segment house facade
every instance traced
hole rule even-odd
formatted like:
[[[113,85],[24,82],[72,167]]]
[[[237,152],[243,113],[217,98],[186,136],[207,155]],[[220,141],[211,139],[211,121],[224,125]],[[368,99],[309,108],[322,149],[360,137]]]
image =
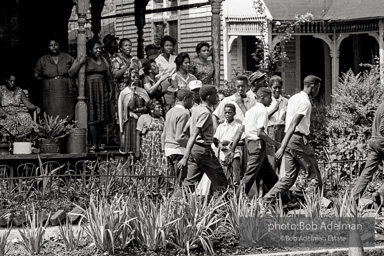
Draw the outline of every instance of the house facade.
[[[231,79],[234,70],[240,70],[257,71],[256,62],[252,56],[256,48],[255,44],[257,40],[264,40],[273,48],[281,42],[281,37],[275,30],[276,22],[295,21],[295,16],[310,13],[314,16],[312,22],[297,27],[291,40],[282,43],[281,48],[286,54],[288,60],[283,62],[281,66],[276,69],[276,73],[282,76],[287,94],[292,94],[301,90],[303,78],[310,74],[322,77],[323,83],[318,99],[328,104],[331,100],[332,89],[336,87],[341,73],[351,69],[355,72],[362,71],[361,63],[372,63],[376,55],[381,57],[381,64],[384,58],[383,29],[384,5],[380,4],[380,0],[368,0],[363,2],[359,0],[340,0],[336,1],[324,0],[257,0],[256,2],[263,5],[263,13],[259,13],[255,8],[255,0],[224,0],[222,4],[221,45],[221,81]],[[178,39],[177,52],[187,52],[192,56],[196,55],[195,48],[198,43],[202,41],[211,42],[211,7],[206,0],[150,0],[146,10],[202,3],[208,4],[197,8],[189,8],[173,11],[147,14],[144,30],[144,45],[153,43],[159,44],[162,34],[168,34]],[[137,50],[137,38],[134,15],[115,18],[115,33],[119,38],[128,37],[133,41],[133,51]],[[116,14],[134,12],[134,1],[124,1],[116,4]]]

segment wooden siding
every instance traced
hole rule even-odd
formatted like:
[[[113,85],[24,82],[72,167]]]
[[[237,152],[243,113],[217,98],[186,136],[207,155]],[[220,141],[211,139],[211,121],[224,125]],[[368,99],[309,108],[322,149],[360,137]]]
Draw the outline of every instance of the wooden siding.
[[[212,46],[211,35],[211,18],[212,14],[210,5],[197,8],[193,8],[179,11],[179,15],[177,19],[179,28],[178,39],[178,52],[185,52],[189,53],[191,57],[196,56],[195,48],[199,42],[206,41]],[[137,48],[137,31],[134,22],[134,16],[116,18],[116,36],[120,38],[126,37],[132,40],[132,52],[136,54]],[[160,14],[146,14],[146,24],[144,30],[144,45],[153,43],[154,35],[153,36],[154,26],[154,22],[167,21],[167,16]],[[116,6],[116,13],[130,12],[134,12],[134,5],[133,0],[118,3]],[[206,0],[180,0],[180,5],[206,2]],[[223,58],[223,54],[221,53],[221,80],[222,82],[224,77]],[[223,26],[221,29],[221,52],[223,51]],[[152,1],[150,1],[146,9],[152,9]]]

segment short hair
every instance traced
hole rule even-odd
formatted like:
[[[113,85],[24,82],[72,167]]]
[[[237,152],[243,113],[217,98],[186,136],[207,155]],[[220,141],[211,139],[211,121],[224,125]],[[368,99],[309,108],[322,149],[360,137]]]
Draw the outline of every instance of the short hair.
[[[183,101],[185,97],[186,98],[190,98],[193,97],[193,92],[190,90],[186,88],[181,88],[177,93],[177,97],[178,101]]]
[[[213,95],[217,93],[217,90],[215,86],[213,85],[205,85],[200,89],[199,94],[200,98],[204,101],[206,100],[208,96]]]
[[[148,113],[149,112],[154,109],[155,109],[155,108],[158,103],[159,102],[155,99],[150,99],[146,104],[146,108]]]
[[[210,46],[209,43],[205,42],[201,42],[197,44],[196,48],[196,52],[197,54],[201,52],[202,47],[206,46],[207,48],[208,46],[208,50]]]
[[[311,85],[312,84],[316,84],[321,82],[322,81],[319,77],[312,75],[307,75],[309,76],[305,77],[304,82],[304,86],[307,87]]]
[[[119,48],[122,48],[124,42],[127,41],[131,43],[132,44],[131,40],[127,38],[122,38],[119,42]]]
[[[148,76],[149,74],[150,69],[151,71],[151,64],[154,63],[156,64],[156,61],[152,59],[148,60],[143,64],[143,70],[145,75]]]
[[[225,104],[224,108],[228,108],[226,107],[231,108],[232,108],[233,112],[236,113],[236,109],[235,105],[231,103],[226,103],[228,104]]]
[[[171,36],[167,35],[165,35],[162,39],[160,43],[160,45],[163,49],[164,46],[166,41],[168,41],[172,43],[173,44],[173,48],[177,43],[177,40]]]
[[[270,88],[266,87],[262,87],[258,89],[256,94],[256,98],[259,99],[263,98],[269,95],[271,96],[272,94],[272,90],[271,92]]]
[[[186,58],[190,59],[190,57],[188,53],[184,52],[180,53],[179,53],[176,58],[175,61],[175,63],[177,67],[178,70],[183,63]]]
[[[269,86],[272,87],[272,85],[276,82],[281,84],[279,85],[283,85],[283,81],[281,77],[276,75],[273,75],[269,80]]]
[[[237,75],[236,78],[236,80],[248,82],[248,78],[246,76],[242,75]]]
[[[93,38],[89,40],[86,43],[86,48],[88,52],[92,50],[96,44],[100,44],[101,47],[101,43],[98,39],[94,38]]]

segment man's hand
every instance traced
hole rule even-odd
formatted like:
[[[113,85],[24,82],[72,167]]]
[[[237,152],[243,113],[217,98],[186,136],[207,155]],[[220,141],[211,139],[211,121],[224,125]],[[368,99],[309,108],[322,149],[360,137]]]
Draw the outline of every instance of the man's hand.
[[[283,155],[285,151],[285,149],[283,148],[279,148],[275,154],[275,156],[276,160],[282,159],[281,158]]]
[[[227,163],[228,165],[233,161],[234,153],[232,150],[229,150],[228,154],[225,158],[226,165]]]
[[[244,100],[243,99],[239,93],[236,93],[235,96],[235,98],[236,96],[235,101],[239,106],[244,104]]]
[[[179,161],[178,165],[177,163],[177,167],[180,171],[181,170],[186,167],[188,159],[184,157]]]

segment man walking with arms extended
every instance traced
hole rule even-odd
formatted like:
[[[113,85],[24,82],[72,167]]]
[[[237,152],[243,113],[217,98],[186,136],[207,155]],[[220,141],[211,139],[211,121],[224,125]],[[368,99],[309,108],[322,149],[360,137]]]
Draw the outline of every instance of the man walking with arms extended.
[[[304,169],[308,174],[307,178],[311,179],[311,183],[321,191],[321,177],[317,162],[312,147],[309,145],[307,137],[310,133],[310,119],[312,107],[311,100],[318,94],[321,83],[321,79],[313,75],[309,75],[304,80],[304,87],[302,91],[296,94],[289,99],[287,109],[285,135],[280,147],[275,154],[276,159],[280,159],[284,154],[285,168],[285,174],[264,197],[264,202],[270,202],[280,194],[286,193],[294,184],[298,176],[300,168]]]
[[[218,101],[218,95],[215,86],[207,85],[201,88],[199,93],[202,101],[203,102],[194,109],[189,123],[190,137],[187,144],[184,156],[178,163],[178,168],[183,169],[188,164],[187,178],[185,179],[184,184],[194,191],[196,185],[201,179],[204,173],[208,176],[212,183],[213,188],[213,192],[220,191],[224,191],[228,185],[227,180],[220,163],[218,159],[215,155],[211,147],[213,140],[214,133],[212,115],[213,107]]]

